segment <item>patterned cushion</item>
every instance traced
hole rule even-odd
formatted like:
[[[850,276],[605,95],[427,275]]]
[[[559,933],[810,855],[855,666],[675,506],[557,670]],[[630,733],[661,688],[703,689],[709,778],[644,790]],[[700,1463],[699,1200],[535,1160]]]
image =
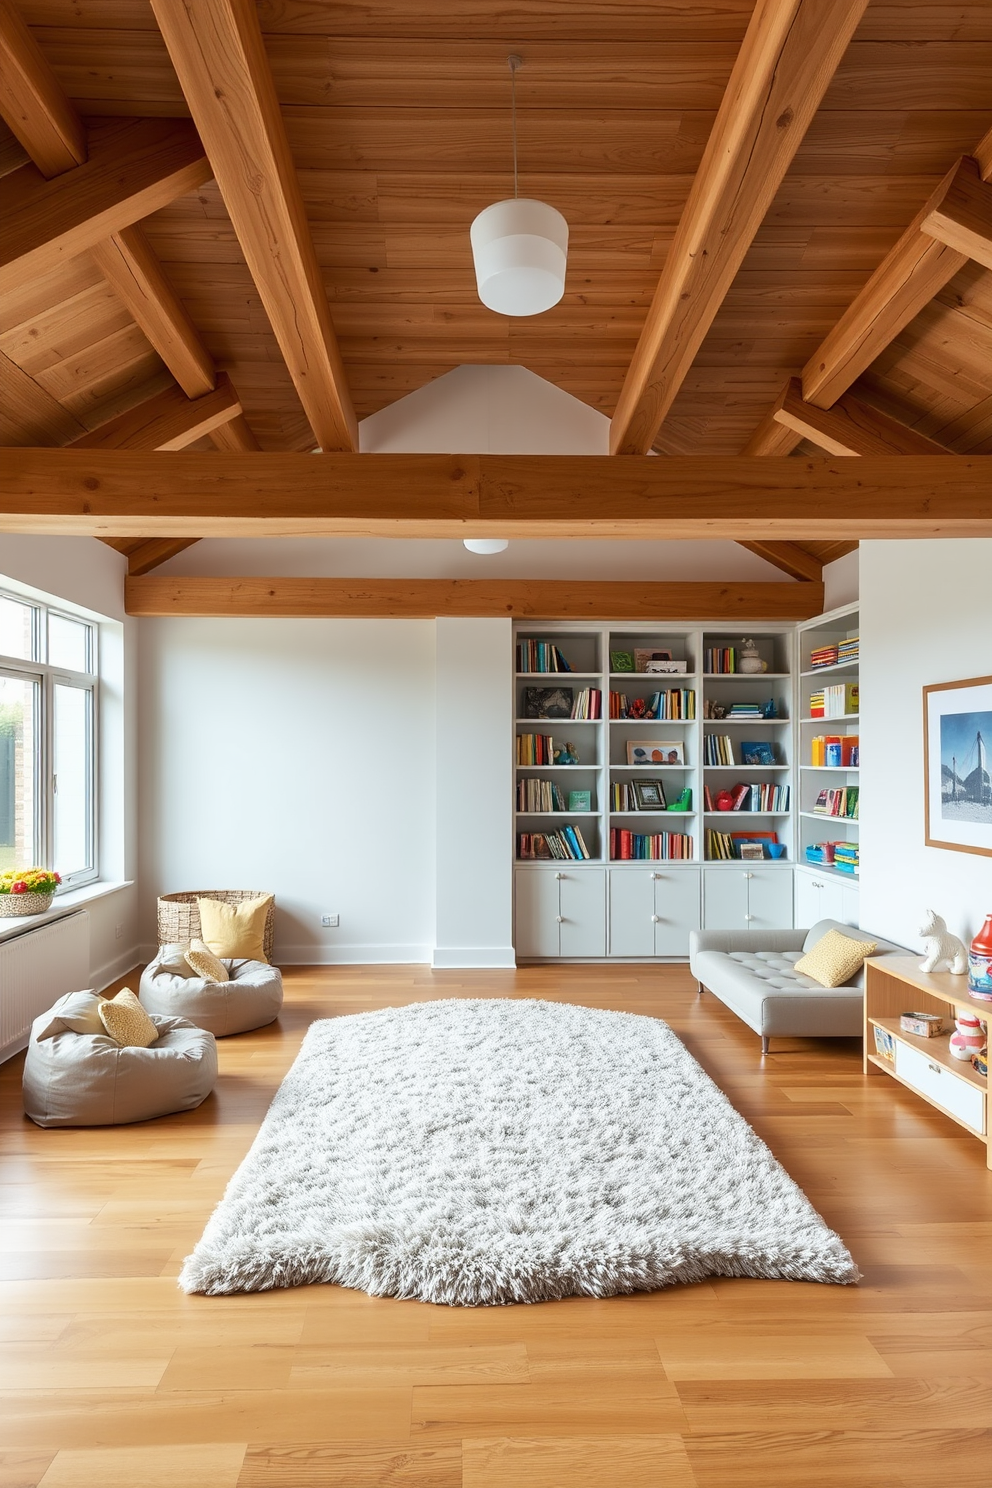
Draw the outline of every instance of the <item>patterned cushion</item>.
[[[873,954],[876,949],[876,942],[859,940],[843,934],[837,930],[831,930],[825,935],[796,963],[795,970],[799,973],[810,977],[824,987],[832,988],[840,986],[858,971],[867,957]]]
[[[215,956],[230,959],[250,960],[267,964],[263,942],[266,917],[274,896],[266,895],[258,898],[234,904],[203,898],[197,901],[200,915],[202,939]]]
[[[223,983],[229,981],[229,973],[223,963],[201,939],[192,939],[189,949],[185,953],[185,961],[192,971],[209,983]]]
[[[125,988],[112,999],[103,1000],[99,1008],[99,1016],[104,1030],[119,1046],[147,1048],[158,1039],[158,1030],[132,990]]]
[[[67,1031],[83,1034],[102,1034],[104,1030],[100,1018],[99,1009],[103,1000],[97,993],[88,990],[66,994],[58,1000],[46,1016],[48,1020],[35,1036],[36,1041],[46,1040]]]

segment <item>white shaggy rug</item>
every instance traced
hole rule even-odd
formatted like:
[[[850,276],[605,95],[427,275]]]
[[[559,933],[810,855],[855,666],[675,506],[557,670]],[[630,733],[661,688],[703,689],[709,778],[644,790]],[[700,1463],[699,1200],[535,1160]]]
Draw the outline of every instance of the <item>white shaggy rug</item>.
[[[845,1283],[859,1279],[852,1257],[766,1147],[663,1022],[652,1018],[538,1001],[446,1000],[316,1022],[309,1032],[250,1150],[179,1277],[184,1291],[217,1294],[327,1281],[381,1295],[460,1305],[533,1302],[576,1294],[604,1297],[720,1275]]]

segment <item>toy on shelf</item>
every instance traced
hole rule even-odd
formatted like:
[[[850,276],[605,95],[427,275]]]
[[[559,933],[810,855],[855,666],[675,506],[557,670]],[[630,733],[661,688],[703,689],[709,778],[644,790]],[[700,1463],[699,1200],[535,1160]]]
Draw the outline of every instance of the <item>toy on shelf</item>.
[[[992,1001],[992,914],[986,918],[985,924],[972,941],[969,954],[969,966],[968,988],[971,996],[984,1001]]]
[[[574,744],[567,742],[554,753],[554,763],[557,765],[574,765],[579,763],[578,754]]]
[[[920,964],[920,970],[926,973],[936,972],[946,961],[949,972],[954,975],[963,975],[969,971],[968,953],[962,941],[948,931],[944,919],[932,910],[928,910],[918,932],[924,939],[924,959]]]
[[[977,1016],[968,1009],[955,1008],[956,1025],[955,1032],[950,1036],[949,1047],[951,1055],[958,1060],[971,1061],[973,1055],[981,1053],[986,1044],[986,1028]]]
[[[669,804],[666,809],[671,812],[690,812],[692,807],[692,794],[691,787],[686,786],[678,797]]]

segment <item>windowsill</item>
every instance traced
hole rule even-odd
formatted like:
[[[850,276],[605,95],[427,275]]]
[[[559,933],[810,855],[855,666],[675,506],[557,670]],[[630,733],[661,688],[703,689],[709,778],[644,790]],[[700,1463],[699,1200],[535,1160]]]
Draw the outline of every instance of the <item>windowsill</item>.
[[[21,934],[64,917],[86,906],[90,902],[132,886],[134,880],[116,882],[96,881],[56,896],[49,910],[40,914],[0,920],[0,941],[13,938]]]

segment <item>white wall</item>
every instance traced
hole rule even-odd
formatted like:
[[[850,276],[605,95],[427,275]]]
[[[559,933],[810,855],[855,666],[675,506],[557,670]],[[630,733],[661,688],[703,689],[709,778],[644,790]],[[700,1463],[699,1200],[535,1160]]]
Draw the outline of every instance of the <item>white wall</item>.
[[[434,938],[434,622],[428,621],[355,620],[167,619],[142,622],[141,874],[145,943],[155,943],[154,901],[160,892],[243,887],[274,891],[277,901],[277,960],[290,963],[429,961]],[[340,914],[340,928],[321,928],[322,913]]]
[[[124,618],[123,581],[127,560],[106,545],[90,538],[5,535],[0,537],[0,586],[6,578],[38,598],[54,598],[89,612],[100,620],[101,682],[99,719],[101,744],[100,818],[99,825],[102,876],[116,882],[135,879],[137,858],[137,692],[138,622]],[[100,988],[132,968],[139,959],[139,890],[135,883],[85,905],[90,917],[91,981]]]
[[[992,858],[924,846],[922,687],[928,684],[992,675],[992,540],[970,540],[874,541],[861,543],[861,662],[862,826],[861,925],[914,949],[919,943],[918,926],[926,908],[934,908],[967,944],[992,908]]]
[[[823,566],[824,596],[824,612],[859,601],[859,549]]]
[[[433,964],[438,967],[515,966],[512,927],[513,652],[510,619],[439,619],[436,623],[437,776],[436,869],[436,928]]]

